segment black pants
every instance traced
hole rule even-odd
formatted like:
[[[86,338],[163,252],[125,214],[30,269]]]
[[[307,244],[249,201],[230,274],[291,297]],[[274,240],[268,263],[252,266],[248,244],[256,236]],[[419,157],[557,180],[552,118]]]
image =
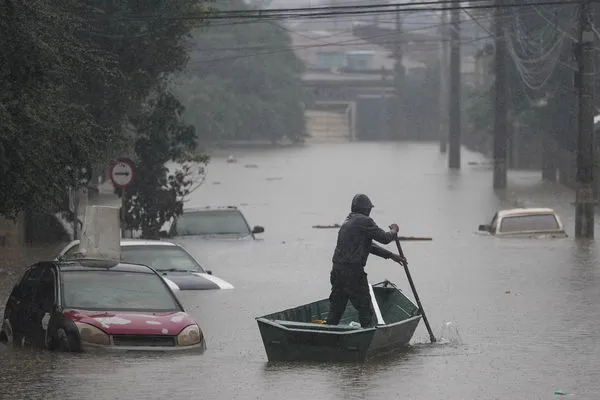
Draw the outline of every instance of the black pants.
[[[359,314],[359,321],[362,327],[368,327],[372,325],[373,316],[373,312],[370,293],[368,284],[367,275],[362,268],[358,269],[349,269],[342,268],[338,269],[332,269],[330,276],[330,281],[332,286],[332,290],[329,298],[330,302],[330,309],[326,324],[335,325],[339,324],[341,318],[346,308],[348,299]]]

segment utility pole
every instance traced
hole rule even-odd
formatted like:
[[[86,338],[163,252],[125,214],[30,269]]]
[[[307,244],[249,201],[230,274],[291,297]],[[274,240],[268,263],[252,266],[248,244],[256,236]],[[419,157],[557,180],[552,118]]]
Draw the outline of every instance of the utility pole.
[[[556,129],[548,119],[544,119],[540,121],[539,128],[541,132],[542,158],[542,180],[553,182],[557,182],[557,168],[555,135]],[[551,110],[556,109],[556,100],[553,98],[546,98],[540,106],[545,108],[552,107]]]
[[[396,104],[394,111],[394,120],[393,133],[396,138],[405,136],[406,131],[404,125],[404,98],[403,94],[405,70],[402,61],[403,57],[402,44],[402,26],[400,16],[400,10],[398,4],[396,7],[395,23],[396,37],[394,51],[395,67],[394,65],[395,72],[394,76],[395,82]]]
[[[580,7],[580,24],[578,50],[579,82],[579,110],[578,133],[577,166],[577,177],[575,237],[580,238],[594,238],[594,205],[595,201],[594,180],[594,88],[595,80],[594,41],[595,37],[592,26],[591,8],[588,0],[582,0]]]
[[[448,72],[448,64],[449,60],[448,55],[448,40],[447,17],[447,10],[441,10],[441,21],[438,33],[440,36],[440,45],[438,54],[439,58],[440,85],[439,108],[440,112],[439,125],[439,137],[440,141],[439,146],[440,153],[444,154],[447,152],[448,130],[448,112],[449,114],[448,103],[449,98],[448,89],[448,83],[449,79]]]
[[[461,60],[460,49],[460,0],[452,0],[451,23],[451,30],[450,81],[449,120],[449,169],[460,169],[461,163],[460,145],[461,145]]]
[[[507,122],[508,115],[507,98],[507,65],[506,33],[504,26],[504,0],[495,0],[495,16],[494,20],[495,36],[495,56],[494,61],[495,75],[494,92],[495,96],[494,129],[494,147],[493,151],[494,159],[493,188],[497,189],[505,189],[507,185]]]

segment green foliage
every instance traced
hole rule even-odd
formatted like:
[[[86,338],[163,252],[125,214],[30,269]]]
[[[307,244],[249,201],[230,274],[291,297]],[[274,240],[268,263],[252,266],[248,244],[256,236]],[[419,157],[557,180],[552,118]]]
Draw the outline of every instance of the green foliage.
[[[96,78],[104,77],[107,81],[116,70],[108,57],[100,52],[90,51],[87,43],[78,38],[82,32],[80,15],[89,10],[75,1],[24,2],[1,0],[0,5],[0,214],[13,217],[22,210],[56,205],[64,193],[66,187],[77,183],[75,171],[83,167],[106,148],[105,138],[94,135],[99,125],[87,106],[73,100],[70,96],[82,81],[81,74],[89,65],[94,65],[97,72]]]
[[[566,32],[568,34],[562,47],[560,56],[544,86],[536,91],[526,86],[517,66],[524,61],[508,56],[507,87],[509,94],[508,110],[512,118],[518,118],[521,123],[532,128],[532,132],[538,131],[551,136],[565,149],[571,150],[575,149],[577,122],[577,91],[573,84],[573,71],[577,66],[572,60],[573,43],[568,36],[575,37],[576,33],[572,29],[575,4],[552,8],[541,8],[534,13],[526,8],[517,8],[506,12],[512,15],[506,21],[507,36],[522,53],[527,48],[533,54],[520,54],[520,57],[526,60],[528,69],[535,67],[541,71],[540,76],[544,76],[544,70],[550,70],[554,55],[542,57],[531,44],[535,42],[548,44],[555,40],[557,33]],[[475,103],[468,113],[470,120],[482,127],[493,127],[493,97],[489,96],[490,102]],[[526,41],[529,46],[521,47]],[[520,19],[515,23],[515,15]]]
[[[143,238],[154,239],[158,238],[160,229],[164,223],[182,212],[183,198],[189,194],[198,182],[193,176],[202,177],[208,157],[193,157],[196,147],[196,138],[194,128],[182,122],[183,105],[170,93],[160,89],[148,102],[144,110],[131,121],[137,132],[135,147],[137,158],[135,180],[127,189],[126,206],[128,213],[126,222],[128,227],[132,229],[141,230]],[[171,160],[182,164],[171,172],[166,165]]]
[[[16,0],[0,0],[0,214],[11,216],[28,209],[57,209],[68,188],[80,185],[75,171],[116,155],[124,155],[123,150],[135,141],[137,157],[152,170],[158,180],[169,179],[159,165],[152,166],[142,150],[149,137],[158,141],[151,146],[158,148],[164,139],[152,132],[155,127],[147,124],[159,113],[169,128],[169,154],[180,156],[196,142],[192,128],[174,128],[182,110],[180,103],[161,89],[169,74],[182,69],[189,60],[185,40],[198,22],[179,18],[162,20],[163,16],[201,15],[203,5],[194,0],[151,0],[143,2],[128,0],[100,3],[90,0],[24,2]],[[126,135],[123,126],[134,126],[133,135]]]
[[[475,130],[483,134],[492,132],[493,128],[493,111],[492,90],[485,88],[477,88],[465,87],[463,89],[465,100],[465,105],[466,113]]]
[[[289,33],[275,23],[267,22],[259,23],[227,24],[218,22],[205,28],[196,30],[190,43],[191,50],[189,67],[171,83],[173,90],[182,101],[186,108],[185,118],[196,127],[200,140],[244,140],[261,139],[275,142],[285,137],[299,141],[306,135],[303,103],[308,101],[302,86],[301,75],[305,68],[292,49]],[[238,0],[216,1],[214,7],[220,10],[250,8]]]

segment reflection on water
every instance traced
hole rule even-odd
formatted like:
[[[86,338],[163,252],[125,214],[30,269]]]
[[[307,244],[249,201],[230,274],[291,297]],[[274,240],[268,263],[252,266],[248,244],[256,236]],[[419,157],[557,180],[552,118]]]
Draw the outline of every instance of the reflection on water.
[[[231,290],[181,293],[185,307],[201,322],[209,347],[204,355],[68,355],[0,348],[0,399],[61,399],[182,398],[191,396],[209,399],[393,399],[549,399],[557,389],[576,394],[579,399],[596,399],[600,390],[599,348],[596,335],[600,330],[600,286],[597,243],[573,239],[574,217],[571,193],[554,185],[538,184],[540,173],[511,173],[507,193],[500,195],[492,189],[492,170],[468,166],[468,161],[481,161],[480,157],[464,151],[461,171],[448,172],[446,159],[439,156],[437,144],[351,143],[237,152],[241,163],[227,163],[225,158],[214,158],[209,167],[209,181],[220,181],[219,185],[207,184],[194,193],[190,206],[238,204],[251,224],[266,227],[259,241],[205,241],[185,243],[207,269],[236,286]],[[407,242],[402,246],[411,264],[411,273],[431,325],[439,328],[440,343],[431,344],[425,327],[421,323],[408,349],[358,365],[268,364],[254,317],[328,297],[331,257],[337,234],[335,229],[312,229],[312,225],[337,223],[345,219],[353,194],[365,191],[376,205],[372,216],[381,227],[397,221],[403,236],[433,236],[433,242]],[[508,240],[474,234],[479,224],[486,222],[498,208],[518,203],[553,207],[559,212],[571,237],[564,239],[538,240]],[[402,267],[371,256],[367,270],[369,281],[391,280],[412,298]],[[19,271],[0,276],[0,299],[4,302]],[[242,168],[246,164],[256,164],[258,168]]]

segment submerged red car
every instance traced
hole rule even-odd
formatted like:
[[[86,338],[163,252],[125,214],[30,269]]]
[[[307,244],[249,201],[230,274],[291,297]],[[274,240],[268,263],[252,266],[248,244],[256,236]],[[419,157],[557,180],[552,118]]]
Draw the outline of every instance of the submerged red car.
[[[206,344],[202,330],[196,321],[188,315],[175,295],[161,276],[150,267],[110,260],[82,260],[40,262],[28,268],[13,289],[6,305],[0,331],[0,342],[65,351],[78,352],[93,349],[120,350],[160,350],[164,351],[181,350],[205,352]]]

